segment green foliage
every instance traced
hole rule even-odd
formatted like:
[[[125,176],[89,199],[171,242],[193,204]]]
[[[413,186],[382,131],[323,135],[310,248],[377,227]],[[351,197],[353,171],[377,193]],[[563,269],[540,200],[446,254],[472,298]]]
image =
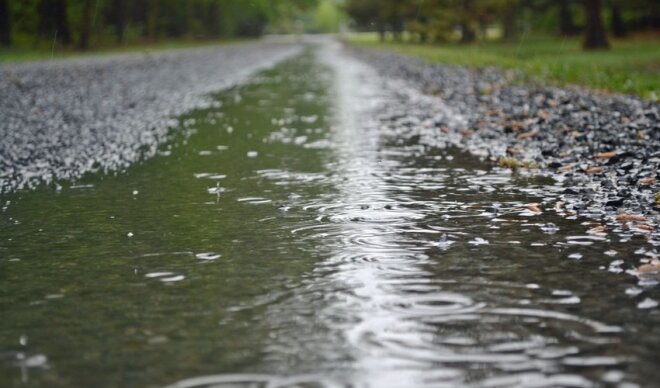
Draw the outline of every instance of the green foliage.
[[[502,39],[510,42],[530,33],[573,35],[587,29],[587,24],[593,27],[595,21],[587,22],[586,9],[590,7],[583,1],[571,0],[370,0],[347,0],[345,8],[357,31],[377,31],[384,40],[390,32],[396,41],[404,29],[413,40],[428,41],[436,41],[459,40],[465,42],[473,42],[477,40],[487,40],[496,30]],[[633,30],[660,28],[660,3],[652,0],[600,0],[603,8],[601,17],[619,37],[621,28]],[[620,22],[615,24],[615,13]]]
[[[343,16],[336,2],[331,0],[321,0],[316,9],[314,15],[314,28],[320,32],[331,33],[337,33],[343,20]]]
[[[6,20],[0,17],[0,31],[9,23],[8,29],[11,33],[11,49],[0,53],[19,52],[31,49],[37,51],[49,51],[89,46],[93,48],[169,40],[203,40],[238,37],[254,37],[263,34],[267,27],[280,25],[283,19],[292,18],[291,25],[301,20],[305,12],[314,13],[318,0],[154,0],[116,0],[112,1],[90,0],[9,0],[10,17]],[[319,9],[321,18],[326,27],[336,15],[336,4],[326,1],[324,7]]]
[[[498,42],[487,42],[470,46],[465,46],[449,43],[432,45],[392,43],[379,44],[374,35],[354,35],[351,40],[356,44],[368,47],[383,48],[409,55],[417,56],[434,63],[457,64],[477,67],[496,66],[502,68],[518,69],[534,79],[563,85],[568,84],[584,85],[595,89],[634,94],[656,101],[660,90],[660,79],[657,75],[660,58],[657,39],[616,40],[613,43],[613,50],[604,52],[582,52],[579,38],[559,38],[544,36],[525,36],[518,44],[514,45]]]

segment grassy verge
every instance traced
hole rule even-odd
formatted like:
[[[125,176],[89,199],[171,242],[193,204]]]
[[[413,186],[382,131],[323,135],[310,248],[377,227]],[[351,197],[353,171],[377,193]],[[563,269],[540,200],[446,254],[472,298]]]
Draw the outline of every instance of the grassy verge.
[[[408,43],[378,42],[375,34],[356,34],[349,37],[350,42],[359,46],[389,50],[422,58],[433,63],[457,64],[478,67],[493,66],[523,70],[525,74],[543,82],[561,85],[576,84],[599,90],[635,94],[647,99],[657,100],[660,93],[660,41],[659,37],[650,37],[613,41],[611,51],[585,52],[581,50],[579,39],[564,39],[553,37],[525,37],[517,44],[508,44],[497,42],[488,42],[465,46],[451,43],[434,45]]]
[[[169,50],[220,45],[241,42],[251,40],[249,39],[225,39],[221,40],[171,40],[154,43],[139,43],[120,46],[112,46],[100,48],[82,52],[77,50],[57,48],[56,50],[43,48],[30,49],[26,48],[0,48],[0,63],[19,62],[38,60],[57,59],[90,55],[141,52]]]

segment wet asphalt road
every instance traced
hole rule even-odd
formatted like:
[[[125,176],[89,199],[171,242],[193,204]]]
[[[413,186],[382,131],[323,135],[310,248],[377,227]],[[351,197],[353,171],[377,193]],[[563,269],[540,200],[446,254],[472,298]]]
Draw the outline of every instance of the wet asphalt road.
[[[0,65],[0,193],[33,187],[43,182],[58,187],[57,181],[77,179],[89,172],[119,172],[138,160],[154,155],[158,147],[168,136],[168,129],[177,124],[176,117],[194,108],[200,108],[213,103],[208,94],[222,90],[244,80],[250,75],[298,52],[300,45],[262,41],[258,42],[214,47],[158,52],[100,56],[19,64]]]

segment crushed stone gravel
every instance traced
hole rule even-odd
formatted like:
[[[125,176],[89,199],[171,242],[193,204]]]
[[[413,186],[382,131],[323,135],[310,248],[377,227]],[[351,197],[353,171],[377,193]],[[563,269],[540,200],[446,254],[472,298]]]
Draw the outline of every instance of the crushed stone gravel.
[[[168,138],[170,128],[177,123],[175,117],[196,108],[202,108],[215,102],[208,95],[239,83],[251,75],[297,53],[301,48],[296,43],[257,42],[202,48],[158,52],[84,57],[72,59],[16,64],[0,65],[0,193],[35,187],[41,183],[50,184],[59,180],[74,180],[89,172],[103,172],[120,171],[136,161],[155,155],[158,145]]]
[[[437,109],[422,108],[403,111],[391,110],[385,124],[395,127],[421,125],[434,128],[432,141],[449,143],[491,162],[495,166],[514,169],[515,173],[551,176],[562,188],[560,204],[541,204],[561,212],[569,217],[586,217],[606,222],[630,223],[629,229],[655,230],[660,208],[656,195],[660,192],[660,115],[658,103],[629,96],[595,92],[575,87],[567,88],[552,87],[524,82],[519,74],[494,68],[476,69],[459,66],[430,64],[419,59],[382,50],[367,49],[348,46],[350,54],[374,67],[382,76],[402,80],[429,96],[438,97],[451,113]],[[639,216],[637,221],[626,219],[629,214]]]

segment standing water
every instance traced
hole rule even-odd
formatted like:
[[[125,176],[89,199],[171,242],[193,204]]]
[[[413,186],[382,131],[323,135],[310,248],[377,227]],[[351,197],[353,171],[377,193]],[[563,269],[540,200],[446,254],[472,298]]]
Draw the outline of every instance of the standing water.
[[[0,227],[0,386],[266,387],[365,386],[633,386],[659,382],[660,298],[655,279],[641,281],[626,272],[623,259],[640,258],[654,249],[649,242],[603,233],[586,234],[583,220],[528,208],[526,204],[557,199],[563,189],[552,181],[496,168],[444,143],[441,132],[406,112],[426,109],[462,121],[439,102],[415,93],[403,84],[384,79],[334,46],[307,52],[251,79],[246,85],[218,94],[216,107],[188,114],[158,155],[116,175],[92,175],[55,191],[50,187],[3,196]]]

